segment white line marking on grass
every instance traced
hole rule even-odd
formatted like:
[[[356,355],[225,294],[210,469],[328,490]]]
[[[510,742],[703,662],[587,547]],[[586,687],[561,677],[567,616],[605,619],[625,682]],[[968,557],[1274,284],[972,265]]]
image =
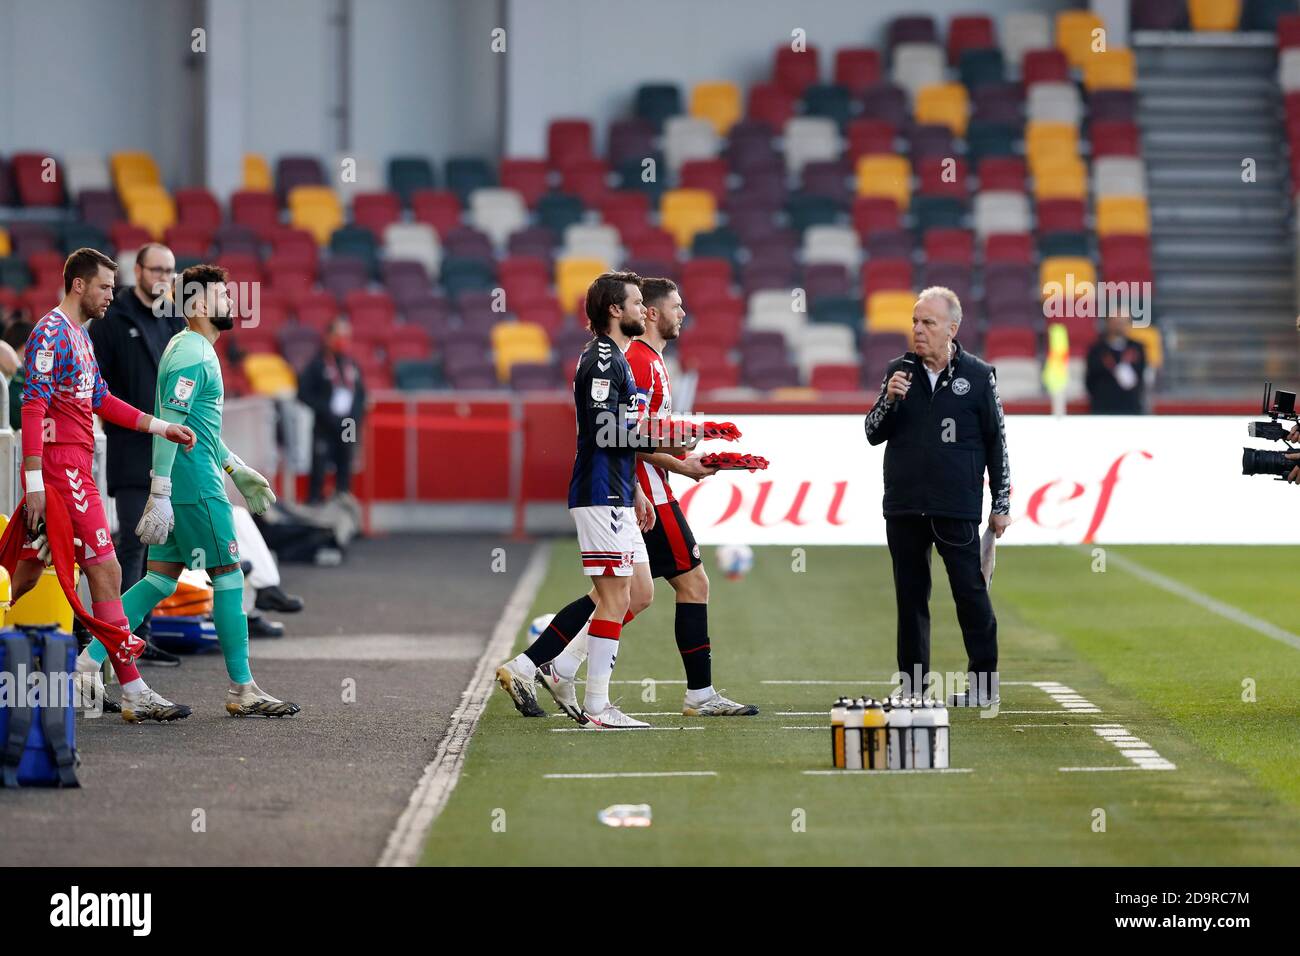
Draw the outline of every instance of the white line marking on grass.
[[[543,779],[601,779],[624,778],[691,777],[716,777],[718,773],[711,771],[671,771],[667,772],[622,772],[600,773],[560,773],[544,774]]]
[[[999,709],[999,714],[1024,715],[1047,715],[1062,716],[1071,713],[1100,713],[1100,708],[1091,708],[1093,709],[1061,710],[1063,709],[1049,710],[1019,710]]]
[[[973,773],[975,768],[960,768],[918,769],[910,769],[878,770],[851,770],[843,769],[821,770],[807,770],[800,772],[804,775],[829,776],[865,775],[878,776],[890,776],[908,774],[958,774]]]
[[[768,685],[797,685],[820,686],[865,685],[895,686],[895,682],[884,680],[864,680],[840,679],[838,680],[762,680],[759,684]]]
[[[809,726],[806,725],[802,726],[783,726],[779,729],[786,730],[819,730],[824,731],[829,729],[829,725],[825,726]]]
[[[1241,609],[1211,597],[1179,581],[1165,576],[1115,552],[1111,552],[1108,556],[1115,564],[1148,582],[1200,606],[1232,622],[1300,650],[1300,636],[1252,615]]]
[[[540,542],[535,548],[498,621],[431,761],[425,768],[421,778],[389,837],[379,861],[378,866],[410,866],[417,863],[429,830],[446,803],[459,778],[469,743],[493,687],[496,666],[509,652],[543,581],[551,549],[549,542]]]
[[[776,712],[774,716],[824,716],[828,713],[825,711],[817,711],[813,712]]]
[[[659,727],[653,726],[645,728],[632,728],[632,730],[639,731],[649,730],[652,731],[702,731],[704,727]],[[587,727],[567,727],[565,728],[551,728],[548,732],[587,732]]]
[[[1123,756],[1131,761],[1141,769],[1160,770],[1176,770],[1175,764],[1163,757],[1146,742],[1128,732],[1124,727],[1115,725],[1093,727],[1094,734],[1115,746]]]
[[[1123,765],[1121,766],[1085,767],[1062,767],[1058,768],[1058,772],[1099,772],[1122,771],[1137,771],[1149,769],[1176,769],[1172,765],[1162,768],[1148,767],[1144,767],[1136,765]]]

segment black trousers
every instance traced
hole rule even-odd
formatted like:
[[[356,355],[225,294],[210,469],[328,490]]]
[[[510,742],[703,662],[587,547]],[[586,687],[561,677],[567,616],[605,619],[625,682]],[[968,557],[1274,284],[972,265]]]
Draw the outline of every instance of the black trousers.
[[[148,485],[139,487],[116,488],[114,496],[119,527],[118,539],[115,545],[121,570],[121,580],[123,593],[143,578],[146,568],[148,546],[141,542],[134,532],[145,507],[149,494]],[[147,613],[140,625],[135,629],[135,633],[148,641],[151,628],[151,616]]]
[[[968,658],[967,672],[984,687],[996,687],[993,676],[998,666],[997,623],[980,566],[979,521],[919,516],[887,517],[886,522],[887,540],[892,560],[897,606],[897,647],[898,669],[911,683],[911,693],[922,693],[930,667],[930,645],[931,545],[937,547],[947,571]]]
[[[332,463],[335,475],[335,486],[338,493],[349,493],[352,475],[352,461],[355,442],[344,441],[342,428],[314,433],[311,468],[309,482],[309,501],[318,503],[322,498],[328,468]]]

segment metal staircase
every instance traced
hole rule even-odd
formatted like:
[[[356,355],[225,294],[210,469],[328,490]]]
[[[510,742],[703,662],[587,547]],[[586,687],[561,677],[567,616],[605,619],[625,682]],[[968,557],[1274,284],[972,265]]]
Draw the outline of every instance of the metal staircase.
[[[1132,38],[1138,61],[1138,119],[1146,168],[1152,225],[1155,315],[1166,341],[1166,361],[1162,389],[1166,394],[1208,397],[1254,396],[1264,378],[1300,386],[1300,336],[1297,331],[1295,231],[1273,34],[1175,34],[1138,32]],[[1254,160],[1254,182],[1243,182],[1243,160]]]

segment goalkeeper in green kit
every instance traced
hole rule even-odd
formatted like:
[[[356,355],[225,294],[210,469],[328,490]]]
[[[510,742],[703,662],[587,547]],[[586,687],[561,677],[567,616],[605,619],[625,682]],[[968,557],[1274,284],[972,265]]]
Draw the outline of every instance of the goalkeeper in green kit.
[[[269,696],[255,684],[250,669],[247,619],[243,607],[243,579],[231,505],[225,491],[224,474],[229,474],[253,514],[263,513],[276,499],[265,477],[249,467],[221,441],[224,388],[218,358],[213,345],[220,333],[233,328],[234,318],[226,271],[214,265],[198,265],[185,269],[176,294],[189,328],[172,337],[160,359],[155,414],[163,420],[187,425],[197,436],[194,451],[178,456],[171,442],[153,442],[151,493],[135,532],[149,546],[147,575],[122,596],[130,627],[134,628],[152,608],[175,591],[178,577],[186,566],[205,568],[214,588],[213,617],[231,685],[224,705],[229,715],[279,717],[296,715],[300,706]]]

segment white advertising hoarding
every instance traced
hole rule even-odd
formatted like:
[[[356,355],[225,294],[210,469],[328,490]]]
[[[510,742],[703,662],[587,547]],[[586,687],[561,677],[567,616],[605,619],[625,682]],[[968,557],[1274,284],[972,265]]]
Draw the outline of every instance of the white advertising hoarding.
[[[1011,527],[998,544],[1163,543],[1300,544],[1300,487],[1266,477],[1241,475],[1242,447],[1282,451],[1284,446],[1247,437],[1247,417],[1090,417],[1008,416],[1007,437],[1012,476]],[[724,471],[698,484],[674,474],[671,482],[700,544],[884,544],[882,446],[870,447],[865,440],[862,416],[709,416],[714,420],[735,422],[743,434],[740,442],[702,442],[697,451],[739,451],[766,457],[771,466],[762,472]],[[988,518],[987,477],[982,516]]]

